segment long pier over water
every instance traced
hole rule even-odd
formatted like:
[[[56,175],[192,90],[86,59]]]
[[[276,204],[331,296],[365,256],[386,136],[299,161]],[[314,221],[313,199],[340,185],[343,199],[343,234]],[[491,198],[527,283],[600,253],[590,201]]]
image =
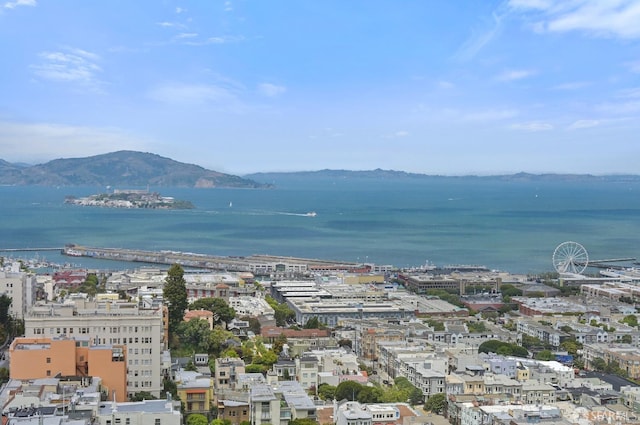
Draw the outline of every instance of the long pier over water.
[[[259,273],[303,273],[309,271],[336,270],[353,270],[358,268],[360,264],[348,262],[339,262],[327,260],[261,255],[255,255],[244,257],[218,256],[213,255],[170,251],[148,251],[132,249],[87,247],[78,245],[68,245],[61,249],[62,254],[74,257],[87,257],[99,259],[170,265],[175,264],[191,267],[216,270]]]

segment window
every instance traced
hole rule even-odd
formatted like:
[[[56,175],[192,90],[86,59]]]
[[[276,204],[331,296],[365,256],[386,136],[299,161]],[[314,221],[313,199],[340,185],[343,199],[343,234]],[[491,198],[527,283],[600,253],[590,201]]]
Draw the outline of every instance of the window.
[[[51,376],[51,371],[49,370],[46,371],[46,376]]]
[[[49,357],[46,358],[46,363],[51,363],[51,358]]]
[[[161,425],[161,421],[160,418],[156,418],[155,421],[155,425]]]

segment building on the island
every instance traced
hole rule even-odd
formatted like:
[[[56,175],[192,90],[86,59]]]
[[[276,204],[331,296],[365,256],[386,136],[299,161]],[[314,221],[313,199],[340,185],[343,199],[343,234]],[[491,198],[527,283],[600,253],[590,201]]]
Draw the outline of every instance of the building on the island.
[[[25,337],[30,338],[52,338],[64,336],[71,338],[78,336],[89,340],[91,345],[119,345],[126,346],[127,374],[127,397],[132,397],[135,393],[145,391],[160,398],[162,389],[162,373],[161,354],[164,347],[163,320],[163,308],[142,309],[135,303],[106,300],[100,302],[81,299],[77,299],[74,304],[48,303],[35,305],[25,317]]]

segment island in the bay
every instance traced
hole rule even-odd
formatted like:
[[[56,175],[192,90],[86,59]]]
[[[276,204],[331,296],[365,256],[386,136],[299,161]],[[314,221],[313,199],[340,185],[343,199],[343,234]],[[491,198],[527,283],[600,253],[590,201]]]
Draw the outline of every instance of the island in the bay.
[[[113,208],[163,209],[193,209],[194,205],[191,202],[183,200],[177,200],[172,197],[161,196],[159,193],[146,190],[116,190],[111,193],[102,193],[79,198],[72,196],[65,197],[65,203],[84,206],[95,206]]]

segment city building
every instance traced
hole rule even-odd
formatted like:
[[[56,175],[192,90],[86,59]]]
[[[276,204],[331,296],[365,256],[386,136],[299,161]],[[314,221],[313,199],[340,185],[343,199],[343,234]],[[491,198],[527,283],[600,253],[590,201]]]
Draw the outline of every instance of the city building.
[[[78,336],[88,338],[88,345],[103,345],[126,346],[127,376],[127,396],[131,398],[136,392],[146,391],[157,397],[161,397],[162,381],[161,353],[164,347],[163,316],[162,308],[142,309],[135,303],[108,300],[100,301],[77,299],[73,304],[51,303],[44,303],[34,306],[25,317],[25,338],[54,338],[64,336],[71,338]]]
[[[26,380],[59,376],[102,377],[102,390],[108,398],[123,401],[127,401],[126,380],[126,347],[122,345],[91,345],[89,337],[78,336],[74,339],[61,336],[54,338],[15,338],[9,347],[10,369],[10,379]]]
[[[28,309],[36,302],[37,284],[37,280],[34,274],[21,271],[19,263],[13,263],[9,270],[0,270],[0,294],[5,294],[13,300],[9,308],[9,314],[13,317],[19,319],[23,319]]]

